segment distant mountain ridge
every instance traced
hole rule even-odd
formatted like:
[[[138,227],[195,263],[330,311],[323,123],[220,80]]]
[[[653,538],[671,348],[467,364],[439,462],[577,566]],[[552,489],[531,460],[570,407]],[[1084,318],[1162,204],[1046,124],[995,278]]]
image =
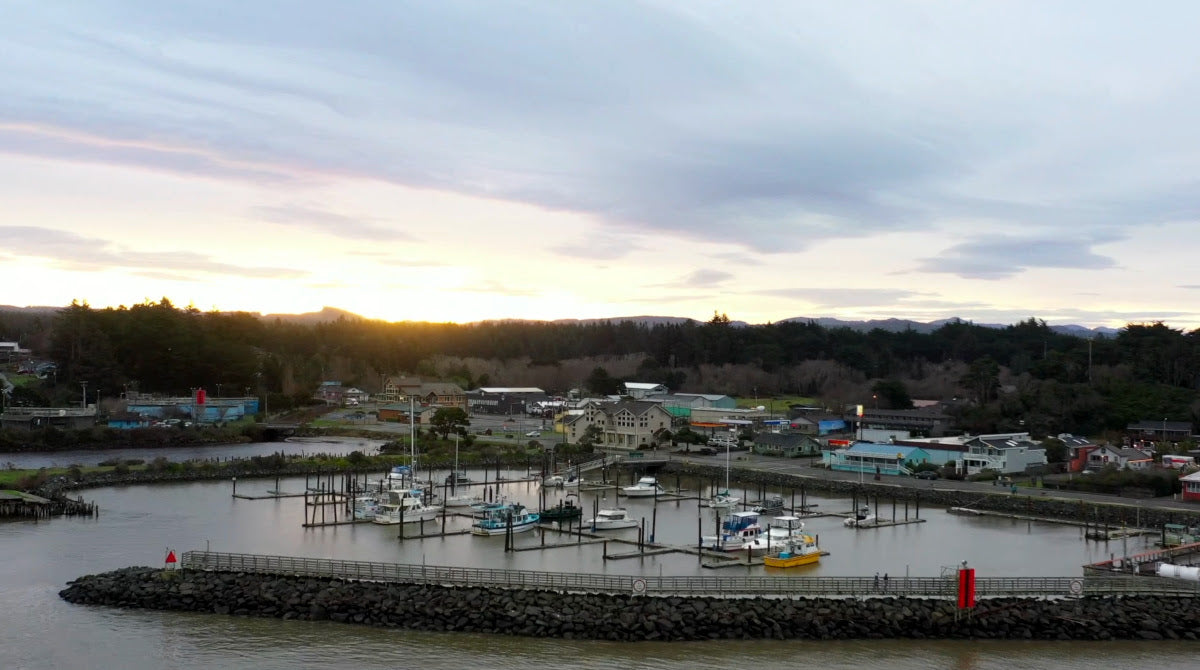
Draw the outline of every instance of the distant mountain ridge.
[[[893,318],[856,321],[825,317],[791,317],[777,322],[813,322],[827,329],[844,328],[864,332],[876,329],[892,332],[902,332],[906,330],[927,334],[956,321],[971,322],[965,319],[951,318],[925,322]],[[474,322],[517,321],[536,322],[570,325],[590,325],[608,322],[618,323],[627,321],[650,326],[704,322],[686,317],[640,315],[634,316],[581,319],[561,319],[546,321],[531,319],[496,319]],[[353,320],[372,320],[355,313],[335,307],[325,306],[320,311],[297,314],[261,314],[262,319],[309,325],[336,321],[341,318]],[[1079,325],[1049,325],[1054,332],[1086,338],[1100,336],[1111,337],[1119,333],[1118,329],[1107,327],[1091,328]],[[0,305],[0,312],[11,312],[49,314],[56,313],[62,307],[40,306],[16,306]],[[978,326],[992,328],[1004,328],[1012,324],[995,324],[973,323]],[[730,326],[745,327],[753,325],[743,321],[731,321]]]

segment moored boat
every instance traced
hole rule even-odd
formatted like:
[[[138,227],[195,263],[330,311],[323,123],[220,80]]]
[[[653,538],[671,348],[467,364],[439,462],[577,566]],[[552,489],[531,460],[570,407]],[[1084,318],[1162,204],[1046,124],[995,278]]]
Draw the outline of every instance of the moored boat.
[[[660,485],[654,477],[647,476],[640,478],[636,484],[630,486],[622,487],[621,490],[626,497],[655,497],[666,492],[664,488]]]
[[[804,535],[804,522],[797,516],[781,516],[775,518],[759,536],[743,545],[742,550],[749,550],[756,555],[779,551],[788,542]]]
[[[567,500],[561,501],[556,505],[547,509],[543,509],[539,513],[543,521],[564,521],[576,519],[582,517],[582,508],[576,505],[574,501],[568,498]]]
[[[797,535],[791,536],[778,552],[769,553],[763,557],[764,566],[776,568],[789,568],[819,563],[821,553],[813,536],[804,533]]]
[[[609,530],[638,527],[638,520],[628,517],[628,512],[623,508],[617,508],[613,509],[604,509],[598,510],[596,516],[591,519],[584,522],[584,526],[589,526],[593,531],[604,530]]]
[[[731,494],[727,488],[716,493],[711,497],[700,502],[701,506],[717,509],[733,509],[741,503],[741,498]]]
[[[476,514],[471,527],[471,533],[475,535],[488,536],[504,534],[510,532],[516,533],[531,530],[538,524],[541,516],[537,513],[528,511],[521,503],[496,503],[476,507]]]
[[[706,549],[721,551],[740,551],[746,543],[751,542],[761,535],[762,529],[759,523],[759,514],[749,511],[731,513],[721,524],[721,530],[719,535],[702,537],[701,546]]]
[[[372,521],[377,524],[392,525],[403,523],[414,523],[433,520],[442,511],[442,507],[426,505],[423,499],[423,492],[418,489],[394,489],[385,492],[383,500],[378,504]]]
[[[847,527],[859,527],[873,525],[876,521],[876,516],[871,512],[869,507],[865,506],[857,510],[854,516],[844,519],[843,524]]]

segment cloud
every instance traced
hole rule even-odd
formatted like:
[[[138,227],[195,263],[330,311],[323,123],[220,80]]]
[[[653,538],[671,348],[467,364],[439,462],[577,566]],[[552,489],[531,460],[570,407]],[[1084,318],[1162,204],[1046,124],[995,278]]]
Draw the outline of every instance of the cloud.
[[[911,298],[926,295],[916,291],[897,289],[797,287],[793,288],[767,289],[750,292],[755,295],[789,298],[808,303],[817,308],[836,307],[875,307],[894,306],[899,302]]]
[[[1031,268],[1086,269],[1106,269],[1116,267],[1116,260],[1094,253],[1091,249],[1096,241],[1074,238],[1035,238],[1015,239],[986,235],[977,240],[956,244],[945,250],[939,256],[922,258],[918,268],[921,272],[954,274],[966,278],[996,280],[1009,278]]]
[[[145,252],[125,250],[106,240],[81,236],[70,232],[44,228],[20,226],[0,226],[0,246],[19,255],[48,259],[66,270],[92,271],[114,268],[131,269],[173,280],[183,280],[187,271],[209,274],[221,274],[252,278],[293,279],[307,276],[307,272],[290,268],[237,266],[216,261],[207,256],[188,251]]]
[[[640,250],[639,246],[626,236],[604,237],[597,235],[591,237],[553,246],[551,250],[559,254],[576,258],[598,261],[610,261],[620,259]]]
[[[686,288],[690,289],[719,286],[735,276],[730,273],[712,269],[698,269],[672,282],[649,285],[654,288]]]
[[[200,5],[136,1],[125,3],[19,3],[0,27],[6,62],[4,102],[0,103],[0,151],[57,159],[110,163],[230,180],[295,185],[342,178],[377,180],[590,215],[604,227],[589,240],[562,244],[557,252],[582,259],[616,260],[632,251],[611,235],[655,235],[718,242],[760,253],[801,250],[828,240],[941,229],[948,221],[1001,221],[1016,239],[1059,241],[1065,232],[1102,229],[1115,238],[1142,226],[1200,216],[1194,183],[1200,130],[1187,114],[1200,100],[1188,66],[1200,52],[1187,28],[1200,20],[1200,4],[1175,2],[1142,9],[1135,31],[1123,5],[1047,5],[1015,13],[1007,2],[974,2],[938,9],[899,0],[874,9],[869,22],[853,4],[780,3],[764,13],[733,3],[527,3],[373,3],[329,9],[321,3],[293,2],[285,16],[263,4],[218,0]],[[920,271],[1002,279],[1035,267],[1111,268],[1111,260],[1060,240],[1071,261],[977,241],[951,248],[947,258],[922,262]],[[388,223],[294,203],[257,211],[268,220],[361,239],[410,239]],[[1075,30],[1080,12],[1088,14],[1088,30]]]
[[[388,226],[374,223],[374,219],[367,217],[355,217],[328,211],[319,207],[295,203],[275,206],[257,206],[252,208],[251,215],[263,220],[292,227],[302,227],[338,237],[384,241],[414,241],[414,237],[408,233]]]

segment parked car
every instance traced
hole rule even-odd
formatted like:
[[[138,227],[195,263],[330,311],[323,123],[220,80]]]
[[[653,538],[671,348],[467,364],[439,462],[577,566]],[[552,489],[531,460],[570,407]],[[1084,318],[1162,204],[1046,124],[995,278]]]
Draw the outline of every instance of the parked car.
[[[919,479],[931,480],[935,480],[940,478],[939,473],[935,470],[922,470],[924,471],[917,472],[914,476]]]
[[[541,435],[541,431],[537,430],[531,430],[524,435],[527,437],[540,437]]]

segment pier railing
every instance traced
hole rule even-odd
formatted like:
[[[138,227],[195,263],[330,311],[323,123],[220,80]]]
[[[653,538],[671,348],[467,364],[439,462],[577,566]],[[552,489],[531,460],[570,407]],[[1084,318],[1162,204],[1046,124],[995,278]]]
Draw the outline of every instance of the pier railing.
[[[699,576],[605,575],[424,565],[197,551],[183,552],[180,564],[181,569],[279,575],[414,584],[661,596],[770,597],[956,597],[957,580],[943,577],[893,577],[877,580],[873,577],[793,577],[781,575],[736,576]],[[1141,595],[1200,596],[1200,583],[1148,576],[1138,577],[977,577],[975,590],[979,598],[1008,597],[1063,597],[1093,595]]]

